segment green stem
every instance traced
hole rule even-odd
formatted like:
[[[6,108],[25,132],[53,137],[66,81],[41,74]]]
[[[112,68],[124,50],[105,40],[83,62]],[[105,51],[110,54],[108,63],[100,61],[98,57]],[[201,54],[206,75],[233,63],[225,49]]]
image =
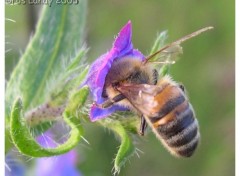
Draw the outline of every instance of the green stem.
[[[17,99],[13,105],[10,122],[10,135],[14,144],[18,149],[21,153],[33,157],[44,157],[58,155],[65,153],[69,151],[75,147],[79,142],[83,133],[83,129],[81,125],[80,120],[74,115],[77,108],[82,107],[86,100],[89,91],[87,87],[84,87],[78,91],[74,93],[70,99],[69,104],[66,108],[63,114],[64,120],[71,128],[70,136],[68,140],[64,143],[55,148],[44,148],[38,144],[32,136],[22,116],[22,102],[20,98]]]

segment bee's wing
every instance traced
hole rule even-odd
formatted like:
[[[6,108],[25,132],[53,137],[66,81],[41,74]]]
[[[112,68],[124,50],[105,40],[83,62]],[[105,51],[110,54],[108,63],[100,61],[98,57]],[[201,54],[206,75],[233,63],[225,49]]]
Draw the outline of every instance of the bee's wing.
[[[156,96],[163,88],[159,86],[144,84],[141,84],[137,85],[125,85],[118,88],[118,89],[129,101],[138,111],[147,116],[153,116],[156,110],[155,110],[158,103],[157,102]]]
[[[172,47],[167,48],[160,53],[156,56],[150,59],[149,62],[164,64],[172,64],[176,62],[178,58],[179,55],[183,53],[182,47],[178,44],[175,44],[171,46]]]
[[[209,30],[213,29],[213,27],[211,26],[207,27],[206,27],[194,32],[183,37],[167,45],[166,45],[156,52],[147,57],[145,62],[153,60],[152,61],[154,62],[158,60],[162,60],[166,62],[169,61],[171,62],[172,61],[174,62],[175,61],[177,57],[176,56],[182,53],[182,49],[180,45],[182,43],[194,37],[199,35],[200,34]],[[157,57],[155,56],[160,55]]]

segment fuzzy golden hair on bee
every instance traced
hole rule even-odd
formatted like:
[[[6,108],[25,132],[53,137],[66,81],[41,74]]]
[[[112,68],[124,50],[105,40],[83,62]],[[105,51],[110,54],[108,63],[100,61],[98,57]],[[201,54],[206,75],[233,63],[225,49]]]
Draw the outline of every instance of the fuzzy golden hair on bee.
[[[105,88],[105,95],[109,99],[101,105],[103,109],[110,106],[113,104],[117,104],[126,107],[140,115],[142,123],[140,129],[140,134],[144,135],[144,131],[146,127],[146,121],[153,131],[168,151],[176,156],[188,157],[192,155],[196,148],[200,137],[198,123],[193,109],[185,92],[185,88],[176,82],[168,75],[161,78],[156,82],[156,78],[153,77],[157,75],[151,64],[144,64],[140,61],[132,58],[125,58],[124,60],[115,62],[106,77]]]
[[[200,138],[199,127],[198,122],[196,118],[194,110],[187,97],[184,90],[175,82],[174,83],[169,76],[162,79],[157,85],[166,87],[160,91],[156,97],[157,105],[155,109],[159,110],[157,115],[149,116],[145,118],[150,126],[151,126],[153,131],[157,137],[170,152],[172,154],[179,157],[190,157],[193,153],[198,145]]]
[[[124,62],[117,62],[112,68],[106,78],[106,95],[109,99],[102,106],[103,108],[111,106],[112,104],[116,104],[127,107],[141,116],[142,123],[140,129],[140,134],[144,135],[144,131],[146,126],[145,122],[150,126],[157,137],[170,152],[171,153],[176,156],[188,157],[192,155],[196,148],[200,137],[198,123],[193,109],[185,92],[185,88],[176,82],[168,75],[161,78],[154,85],[153,81],[154,69],[147,65],[142,66],[140,61],[133,62],[126,59]]]
[[[115,89],[115,86],[134,84],[148,84],[152,85],[156,84],[157,80],[157,76],[158,76],[156,71],[151,64],[147,64],[143,65],[143,62],[138,59],[133,59],[135,58],[127,57],[129,58],[124,58],[113,63],[113,64],[109,72],[106,77],[104,89],[103,93],[103,97],[105,97],[111,99],[115,99],[113,98],[120,94],[118,90]],[[131,103],[126,99],[123,100],[116,103],[122,106],[127,107],[133,110],[134,110]]]
[[[212,29],[212,27],[206,27],[181,38],[180,39],[165,46],[147,57],[143,60],[128,56],[114,61],[106,77],[102,95],[107,100],[97,106],[101,108],[107,108],[115,104],[126,107],[139,115],[141,123],[140,122],[139,134],[143,136],[147,125],[149,125],[156,136],[170,153],[179,157],[188,157],[192,156],[198,145],[200,138],[199,125],[193,108],[189,100],[183,85],[176,82],[168,75],[158,78],[158,73],[154,67],[154,64],[172,64],[176,61],[170,59],[181,51],[181,43],[206,31]],[[165,61],[155,61],[154,58],[159,54],[163,54]]]
[[[150,126],[157,137],[170,152],[176,156],[189,157],[193,154],[198,144],[200,137],[198,123],[193,108],[184,92],[179,84],[172,80],[170,76],[166,76],[161,78],[157,85],[148,85],[144,84],[140,85],[132,85],[119,87],[118,89],[126,98],[133,106],[137,111],[141,113],[149,126]]]

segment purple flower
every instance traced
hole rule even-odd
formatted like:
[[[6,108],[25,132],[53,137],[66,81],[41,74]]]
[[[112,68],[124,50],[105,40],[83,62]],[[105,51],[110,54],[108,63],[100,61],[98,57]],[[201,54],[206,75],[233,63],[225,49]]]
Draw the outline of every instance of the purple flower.
[[[121,30],[118,35],[114,42],[112,47],[111,50],[99,57],[91,66],[86,79],[83,85],[88,85],[92,94],[94,101],[98,104],[99,104],[103,103],[106,99],[102,97],[102,94],[106,76],[111,67],[112,63],[116,60],[119,59],[123,59],[127,56],[130,56],[138,59],[142,61],[145,58],[143,54],[136,49],[133,48],[133,45],[131,40],[132,38],[132,28],[131,21],[129,21]],[[98,108],[95,104],[93,104],[90,111],[90,117],[91,121],[95,121],[99,119],[103,118],[111,114],[116,111],[119,111],[126,110],[126,108],[115,105],[105,109]]]
[[[77,153],[75,150],[71,150],[71,151],[65,154],[57,156],[51,157],[41,158],[37,159],[36,164],[36,166],[35,175],[38,176],[81,176],[80,172],[78,171],[76,167],[77,163],[77,157],[78,159]],[[53,138],[53,133],[52,135],[51,131],[46,131],[43,135],[38,137],[37,140],[43,147],[49,147],[53,148],[58,146],[57,145],[52,138]]]
[[[26,171],[27,169],[25,164],[21,161],[17,155],[17,153],[13,151],[9,151],[11,152],[8,152],[5,158],[5,176],[22,176],[26,175]]]

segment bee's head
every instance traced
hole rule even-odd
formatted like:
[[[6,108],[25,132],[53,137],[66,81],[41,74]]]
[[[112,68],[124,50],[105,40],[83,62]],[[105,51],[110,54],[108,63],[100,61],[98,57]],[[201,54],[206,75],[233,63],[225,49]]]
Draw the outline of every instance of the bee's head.
[[[105,84],[103,92],[103,97],[107,98],[109,95],[109,91],[117,93],[119,93],[116,88],[122,85],[133,84],[149,84],[151,83],[152,75],[153,72],[148,65],[143,65],[141,61],[137,59],[131,58],[121,58],[120,60],[116,60],[112,65],[112,66],[107,75],[105,80]]]

